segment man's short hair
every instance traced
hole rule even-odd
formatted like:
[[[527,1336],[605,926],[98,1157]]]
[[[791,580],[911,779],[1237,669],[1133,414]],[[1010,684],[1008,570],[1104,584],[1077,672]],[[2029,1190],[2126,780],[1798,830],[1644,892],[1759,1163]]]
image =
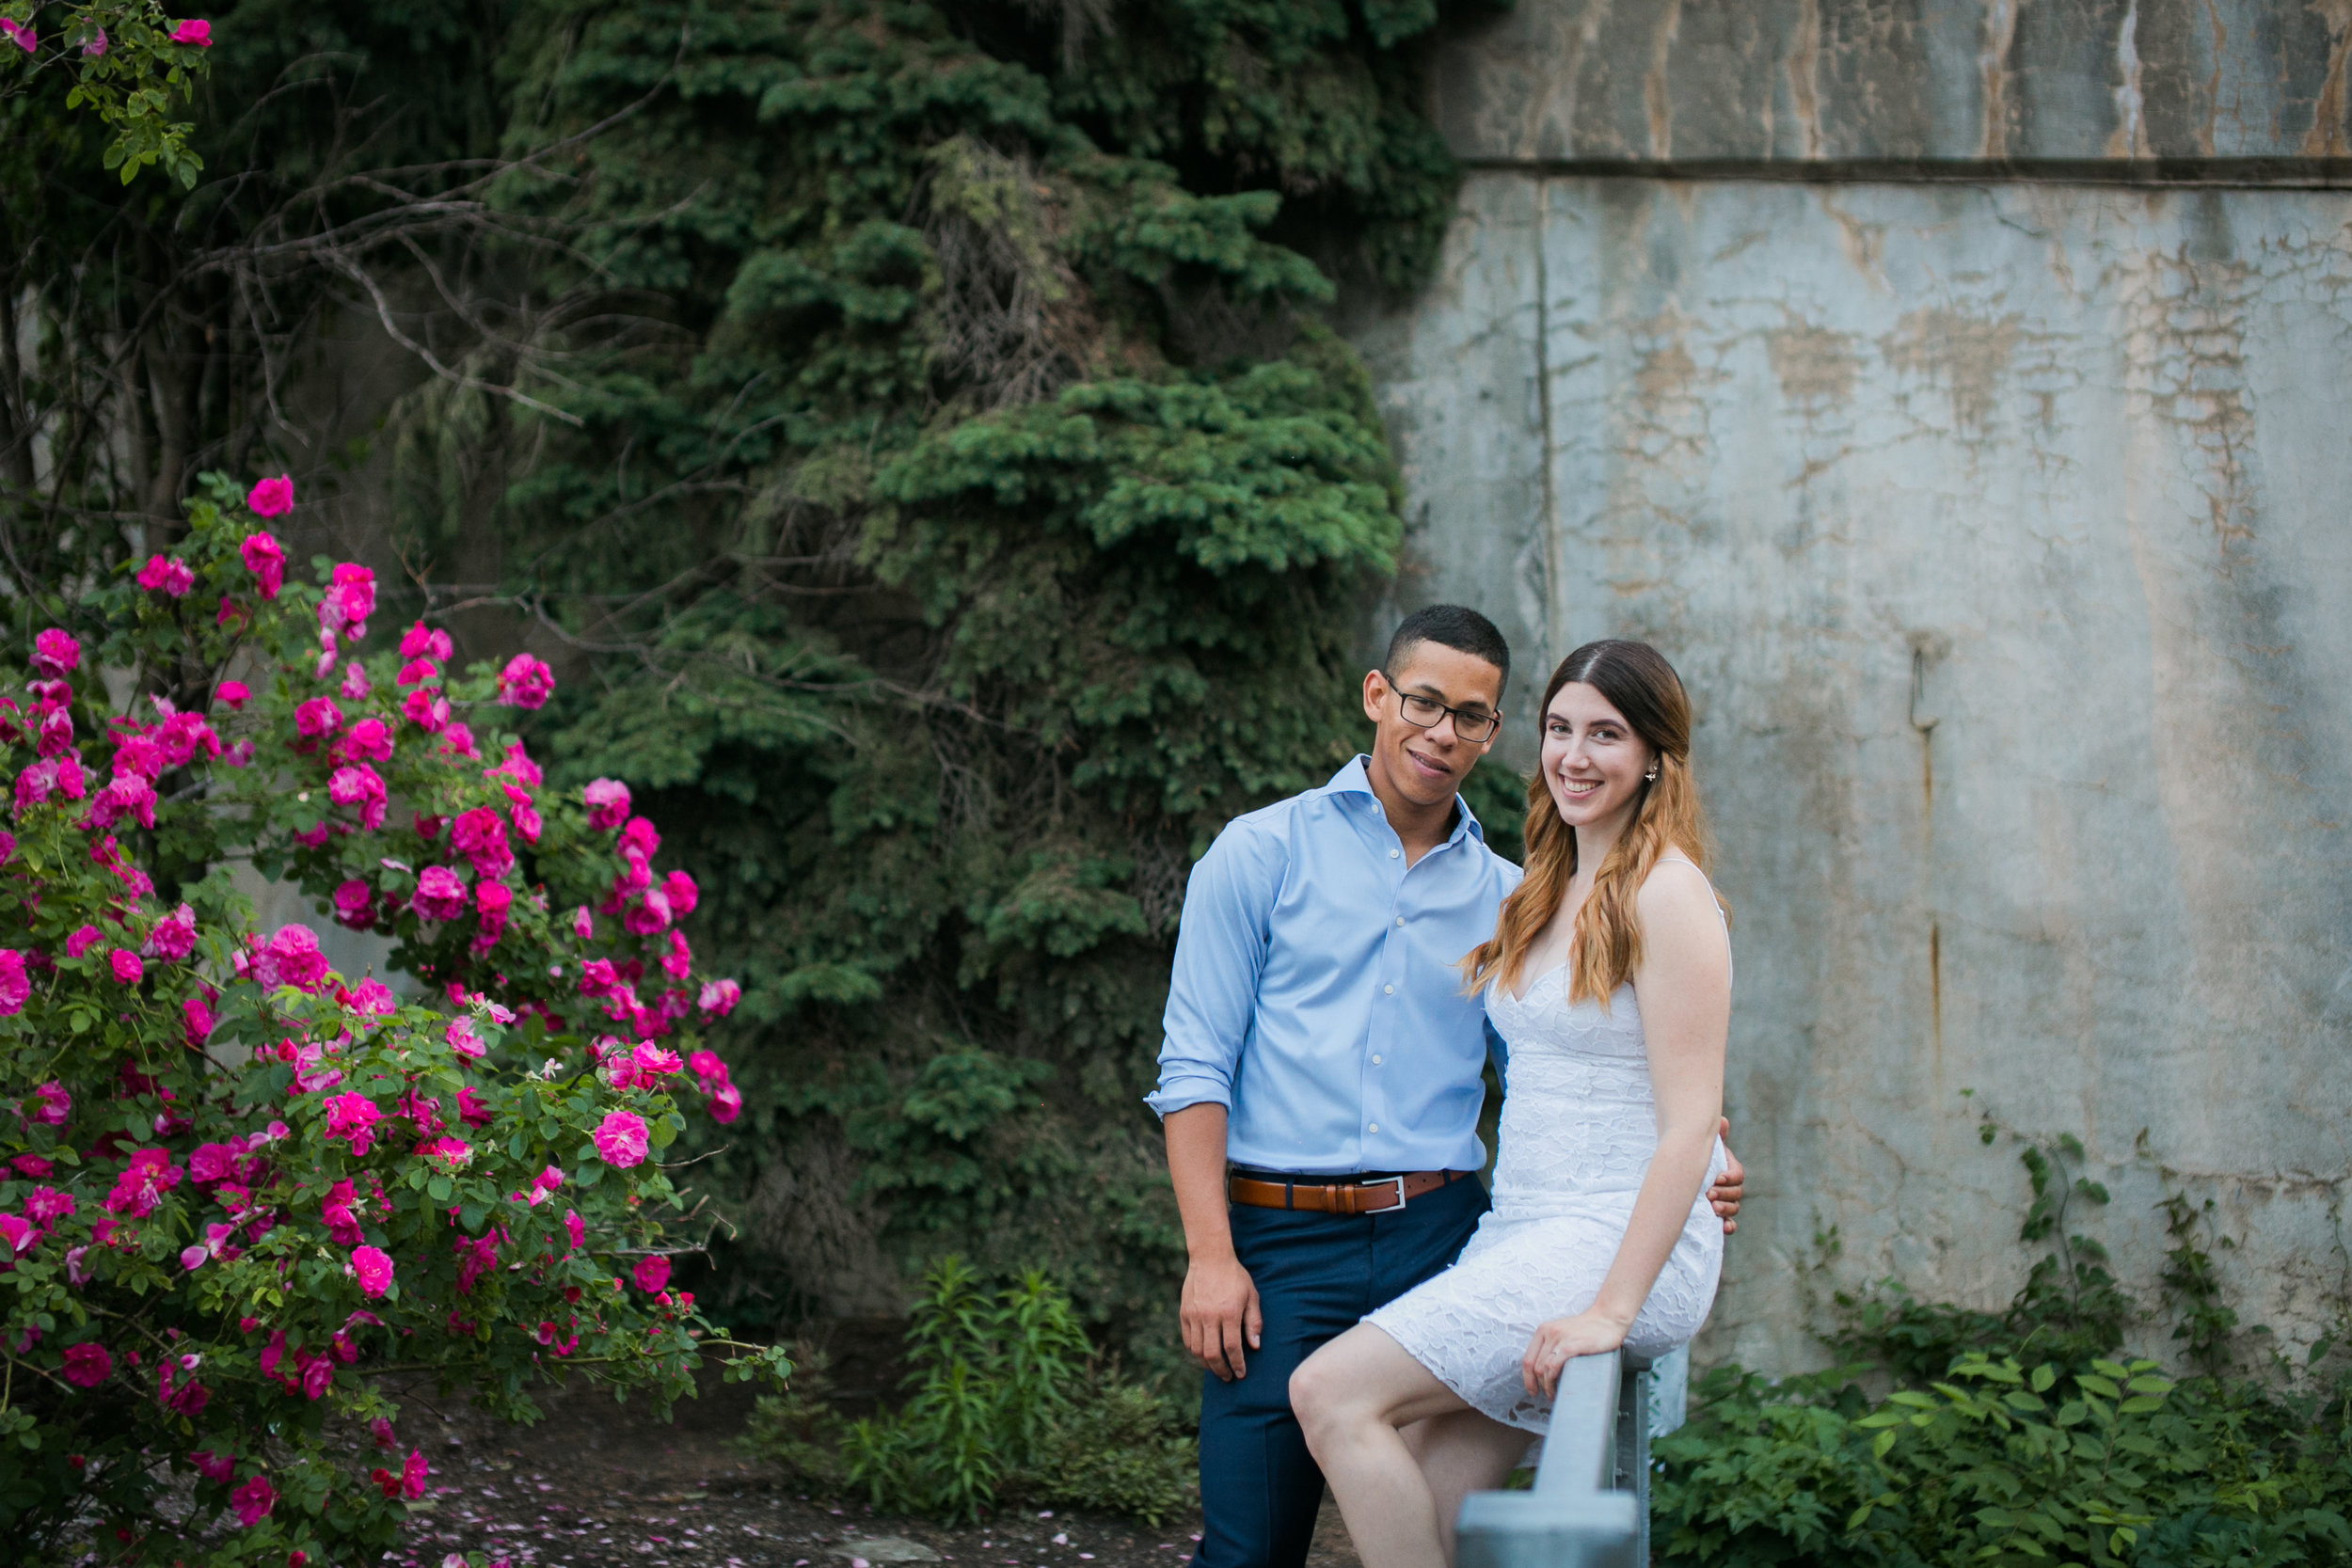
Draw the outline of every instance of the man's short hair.
[[[1476,610],[1458,605],[1442,604],[1424,607],[1406,617],[1391,636],[1383,668],[1392,677],[1419,644],[1429,641],[1484,660],[1499,669],[1506,685],[1510,668],[1510,652],[1506,641],[1492,622]]]

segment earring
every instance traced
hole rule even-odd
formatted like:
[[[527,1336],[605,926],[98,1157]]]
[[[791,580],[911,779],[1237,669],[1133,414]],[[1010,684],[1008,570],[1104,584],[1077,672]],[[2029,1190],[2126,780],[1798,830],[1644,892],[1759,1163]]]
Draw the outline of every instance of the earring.
[[[1654,768],[1645,774],[1645,781],[1654,783],[1659,778],[1658,768]]]

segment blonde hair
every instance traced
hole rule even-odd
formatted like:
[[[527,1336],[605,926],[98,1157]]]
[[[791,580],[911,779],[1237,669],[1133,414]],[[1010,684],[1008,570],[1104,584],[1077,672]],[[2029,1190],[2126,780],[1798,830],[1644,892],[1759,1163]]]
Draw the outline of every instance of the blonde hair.
[[[1656,779],[1642,784],[1630,822],[1596,871],[1591,891],[1577,913],[1570,949],[1569,999],[1607,1001],[1641,964],[1644,949],[1635,899],[1663,852],[1678,846],[1706,873],[1713,855],[1689,754],[1691,717],[1687,694],[1672,667],[1653,647],[1634,641],[1606,640],[1581,646],[1557,667],[1537,707],[1540,716],[1562,688],[1574,682],[1593,685],[1655,752]],[[1525,878],[1502,907],[1495,934],[1461,960],[1472,991],[1498,978],[1505,990],[1518,990],[1528,950],[1555,916],[1578,866],[1576,832],[1561,819],[1540,767],[1528,786]]]

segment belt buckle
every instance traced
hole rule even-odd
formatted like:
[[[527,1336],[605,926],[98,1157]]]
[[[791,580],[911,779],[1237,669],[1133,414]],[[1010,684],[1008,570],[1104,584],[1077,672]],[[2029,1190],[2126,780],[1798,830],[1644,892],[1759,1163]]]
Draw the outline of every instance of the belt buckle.
[[[1378,1179],[1369,1182],[1359,1182],[1357,1189],[1360,1191],[1391,1182],[1395,1184],[1398,1201],[1392,1209],[1359,1212],[1372,1213],[1399,1212],[1406,1207],[1409,1200],[1405,1189],[1405,1177],[1400,1174],[1390,1178]]]

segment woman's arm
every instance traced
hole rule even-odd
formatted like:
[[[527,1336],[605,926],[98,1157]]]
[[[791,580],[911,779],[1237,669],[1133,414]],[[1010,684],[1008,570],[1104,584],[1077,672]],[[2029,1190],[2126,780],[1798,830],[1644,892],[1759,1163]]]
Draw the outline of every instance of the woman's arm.
[[[1642,1017],[1656,1105],[1658,1143],[1625,1235],[1592,1308],[1539,1325],[1523,1358],[1523,1380],[1530,1393],[1552,1394],[1562,1367],[1569,1357],[1618,1348],[1680,1236],[1707,1173],[1721,1114],[1730,983],[1728,949],[1711,891],[1697,871],[1661,861],[1636,897],[1645,954],[1633,981]]]

